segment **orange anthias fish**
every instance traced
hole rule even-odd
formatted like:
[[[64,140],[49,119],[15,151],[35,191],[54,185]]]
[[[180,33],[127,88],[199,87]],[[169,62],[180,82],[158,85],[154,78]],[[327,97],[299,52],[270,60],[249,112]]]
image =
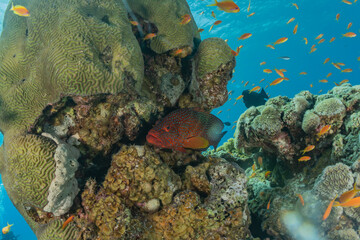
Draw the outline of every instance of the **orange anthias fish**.
[[[297,194],[297,195],[299,198],[302,205],[303,207],[304,205],[304,200],[301,194]]]
[[[349,80],[347,79],[342,80],[339,84],[340,85],[344,84],[345,83],[349,82]]]
[[[252,36],[252,34],[250,33],[246,33],[244,34],[237,39],[239,40],[244,40]]]
[[[10,225],[10,224],[7,223],[7,226],[3,228],[2,229],[2,233],[5,234],[9,233],[10,229],[11,226],[13,226],[13,224]]]
[[[333,74],[331,72],[327,74],[326,78],[328,78]]]
[[[357,198],[353,198],[349,200],[346,202],[342,203],[336,202],[334,206],[334,207],[338,206],[345,207],[353,207],[355,208],[360,207],[360,197],[355,197]]]
[[[74,215],[71,215],[63,224],[61,228],[62,229],[64,230],[68,224],[72,221],[73,221],[74,217]]]
[[[332,62],[332,65],[338,69],[341,70],[341,68],[339,64],[335,63]]]
[[[347,73],[352,72],[352,69],[350,68],[346,68],[348,69],[344,69],[340,72],[344,72]]]
[[[312,158],[309,156],[304,156],[298,159],[299,162],[304,161],[308,161]]]
[[[326,83],[328,83],[328,80],[324,79],[320,80],[319,81],[319,82]]]
[[[334,202],[338,195],[336,195],[336,196],[329,204],[322,218],[322,220],[326,220],[330,214],[331,212],[332,207],[334,203]]]
[[[353,186],[353,189],[345,192],[341,195],[339,199],[340,203],[344,203],[347,202],[353,198],[354,198],[354,196],[358,193],[356,192],[360,192],[360,189],[357,189],[356,186],[356,181]]]
[[[275,45],[283,43],[287,41],[289,39],[287,37],[283,37],[279,39],[274,42],[273,45]]]
[[[305,44],[308,44],[308,42],[307,38],[303,38],[305,42]]]
[[[323,64],[327,64],[325,63],[329,62],[330,58],[326,58]]]
[[[191,16],[188,14],[186,14],[182,16],[182,19],[180,23],[181,25],[185,25],[189,23],[191,20]]]
[[[271,171],[266,171],[264,176],[266,177],[264,178],[268,178],[268,177],[271,173]]]
[[[268,69],[267,69],[263,69],[264,74],[265,73],[269,73],[267,74],[272,73],[272,70]]]
[[[220,119],[209,113],[196,111],[192,109],[179,109],[170,113],[162,119],[158,121],[152,129],[148,133],[146,137],[147,142],[161,148],[173,149],[185,153],[187,148],[194,149],[203,150],[207,148],[211,145],[216,148],[219,142],[226,132],[222,132],[224,125]]]
[[[256,13],[254,12],[250,13],[252,14],[247,15],[247,17],[251,17],[252,16]]]
[[[337,15],[336,13],[336,20],[338,21],[340,16],[339,12]]]
[[[300,72],[299,75],[306,75],[308,73],[306,72]]]
[[[218,25],[223,22],[220,20],[218,20],[214,22],[214,25]]]
[[[307,152],[312,151],[315,147],[315,145],[311,145],[307,146],[303,151],[302,149],[302,155]]]
[[[231,0],[227,0],[220,2],[219,2],[216,0],[215,1],[215,3],[207,6],[216,6],[221,10],[230,13],[236,13],[240,11],[240,8]]]
[[[295,18],[293,16],[292,18],[288,20],[287,24],[288,24],[295,20]]]
[[[254,91],[257,91],[261,89],[259,88],[261,87],[257,86],[253,88],[248,92],[250,93]]]
[[[342,33],[343,37],[347,37],[351,38],[356,37],[356,34],[353,32],[348,32],[344,34],[343,35]]]
[[[236,100],[239,100],[243,98],[244,96],[245,95],[241,95],[237,97]]]
[[[297,33],[298,25],[299,24],[296,24],[293,30],[293,34],[296,34]]]
[[[260,67],[261,66],[267,63],[264,61],[260,63]]]
[[[275,49],[275,47],[270,44],[269,44],[265,46],[272,49]]]
[[[319,34],[315,39],[317,40],[323,37],[323,34]]]
[[[275,68],[276,69],[274,69],[277,74],[281,77],[284,78],[284,76],[283,72]]]
[[[317,133],[318,138],[319,137],[323,135],[328,132],[331,128],[331,125],[326,125],[323,127],[322,128],[319,132],[320,133]]]
[[[270,208],[271,199],[268,200],[270,201],[268,201],[266,209],[269,210]]]
[[[299,9],[299,8],[297,4],[296,3],[292,3],[293,7],[294,5],[297,10]]]
[[[348,29],[352,26],[352,22],[351,22],[347,25],[347,29]]]
[[[150,33],[146,35],[143,40],[148,40],[153,38],[157,36],[156,33]]]
[[[28,10],[27,8],[26,10],[26,7],[20,5],[16,5],[14,6],[12,2],[12,6],[10,10],[14,12],[14,14],[21,16],[28,17],[30,16],[30,14]]]
[[[271,81],[270,86],[274,86],[280,83],[285,79],[283,78],[279,78],[275,79],[272,83]]]
[[[263,165],[263,159],[260,155],[258,158],[258,163],[261,168]]]
[[[329,42],[331,43],[332,42],[335,40],[335,37],[332,37]]]

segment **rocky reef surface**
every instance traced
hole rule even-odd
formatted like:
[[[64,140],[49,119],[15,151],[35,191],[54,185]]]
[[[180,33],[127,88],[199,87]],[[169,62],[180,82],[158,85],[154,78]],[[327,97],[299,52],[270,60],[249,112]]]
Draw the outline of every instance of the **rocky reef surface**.
[[[360,188],[360,85],[343,84],[334,88],[324,95],[314,95],[307,91],[300,92],[291,99],[286,97],[280,96],[269,99],[265,105],[257,107],[252,107],[242,114],[238,120],[234,139],[230,139],[216,154],[230,160],[236,157],[240,165],[248,166],[246,172],[248,179],[249,207],[252,219],[251,231],[254,236],[263,238],[284,239],[360,239],[359,231],[360,209],[351,207],[333,207],[331,213],[327,219],[323,220],[323,216],[331,200],[356,186]],[[314,150],[302,154],[305,147],[315,145]],[[327,125],[331,126],[329,131],[321,135],[320,130]],[[307,161],[298,161],[304,155],[311,158]],[[240,158],[241,153],[247,157]]]
[[[196,24],[193,20],[184,25],[180,24],[182,16],[191,13],[185,0],[140,0],[124,1],[116,0],[102,1],[75,0],[33,1],[18,0],[17,4],[24,5],[31,10],[31,17],[20,17],[10,12],[8,6],[0,39],[0,128],[4,136],[4,143],[0,148],[0,171],[4,185],[12,201],[40,240],[83,239],[252,239],[249,227],[251,222],[248,201],[246,173],[235,163],[227,161],[220,157],[203,156],[199,151],[189,150],[185,153],[156,149],[145,143],[145,136],[156,121],[175,109],[195,107],[207,112],[225,103],[228,97],[226,86],[232,76],[235,60],[227,43],[220,38],[212,38],[201,41]],[[153,34],[153,38],[143,39],[149,34]]]

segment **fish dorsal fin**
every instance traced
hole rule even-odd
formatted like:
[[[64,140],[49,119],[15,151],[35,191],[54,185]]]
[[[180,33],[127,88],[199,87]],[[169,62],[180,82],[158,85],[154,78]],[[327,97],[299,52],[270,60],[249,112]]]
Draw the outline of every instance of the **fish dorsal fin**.
[[[195,136],[197,137],[193,137],[186,139],[183,146],[186,148],[197,149],[204,149],[208,147],[209,147],[209,141],[206,139],[200,136]]]

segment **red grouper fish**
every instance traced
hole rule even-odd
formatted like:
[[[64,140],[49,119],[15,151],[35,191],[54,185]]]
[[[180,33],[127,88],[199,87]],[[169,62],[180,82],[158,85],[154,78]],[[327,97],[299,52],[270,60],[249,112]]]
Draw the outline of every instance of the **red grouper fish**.
[[[179,109],[172,112],[162,119],[157,122],[153,128],[148,133],[146,137],[147,142],[161,148],[173,149],[182,152],[186,152],[186,148],[201,150],[206,150],[211,144],[216,149],[219,142],[226,132],[222,132],[224,124],[219,118],[209,113],[197,111],[190,109]]]

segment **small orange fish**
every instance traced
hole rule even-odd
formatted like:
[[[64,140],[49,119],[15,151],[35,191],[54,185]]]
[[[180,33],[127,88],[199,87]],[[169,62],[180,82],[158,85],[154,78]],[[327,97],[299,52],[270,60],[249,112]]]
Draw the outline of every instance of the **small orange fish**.
[[[307,72],[300,72],[299,75],[307,75]]]
[[[216,19],[216,16],[213,10],[211,13],[212,17]]]
[[[256,13],[254,12],[250,13],[252,14],[247,15],[247,19],[248,18],[254,15]]]
[[[332,37],[329,42],[331,43],[332,42],[335,40],[335,37]]]
[[[138,26],[140,24],[136,21],[130,21],[130,23],[134,26]]]
[[[72,221],[73,221],[74,217],[74,215],[71,215],[63,224],[61,228],[62,229],[64,230],[68,224]]]
[[[13,13],[19,16],[28,17],[30,16],[30,14],[27,8],[23,6],[19,5],[15,5],[15,7],[12,2],[12,6],[10,10],[11,11],[15,12]]]
[[[251,0],[249,0],[249,4],[247,10],[248,13],[250,10],[250,8]]]
[[[257,91],[261,89],[259,88],[261,87],[257,86],[253,88],[248,92],[250,93],[254,91]]]
[[[244,40],[252,36],[252,34],[250,33],[244,33],[243,35],[238,38],[238,40]]]
[[[267,63],[264,61],[260,63],[260,67],[261,66]]]
[[[337,86],[339,86],[341,85],[335,82],[333,83]]]
[[[345,64],[341,62],[337,62],[336,64],[338,64],[340,66],[345,66]]]
[[[282,78],[284,78],[284,76],[283,72],[275,68],[276,69],[274,69],[277,74]]]
[[[235,124],[231,129],[233,130],[236,126]]]
[[[303,156],[297,160],[300,162],[303,161],[307,161],[311,160],[311,157],[309,156]]]
[[[304,205],[304,200],[301,194],[297,194],[297,195],[299,198],[302,205],[303,207]]]
[[[349,80],[347,79],[342,80],[339,84],[340,85],[344,84],[345,83],[349,82]]]
[[[306,46],[308,43],[308,42],[307,38],[303,38],[305,42]]]
[[[264,74],[265,73],[269,73],[268,74],[272,73],[272,70],[268,69],[263,69]]]
[[[296,3],[292,3],[293,7],[294,5],[297,10],[299,9],[299,8],[297,4]]]
[[[253,172],[250,176],[249,178],[251,178],[255,177],[256,173],[257,172]]]
[[[298,25],[299,24],[296,24],[293,30],[293,34],[296,34],[297,33]]]
[[[353,187],[353,189],[348,191],[344,192],[339,198],[340,203],[344,203],[349,201],[350,199],[354,198],[358,191],[359,193],[360,191],[360,189],[357,189],[356,186],[356,182],[355,180]]]
[[[353,198],[349,200],[346,202],[342,203],[336,202],[334,206],[334,207],[338,206],[345,207],[353,207],[355,208],[360,207],[360,197],[355,197],[357,198]]]
[[[288,24],[294,21],[295,19],[293,16],[292,18],[288,20],[287,24]]]
[[[201,33],[202,32],[205,30],[201,28],[199,28],[197,32]]]
[[[217,113],[218,116],[221,112],[222,114],[222,110],[221,110]]]
[[[318,138],[319,137],[323,135],[328,132],[331,128],[331,125],[326,125],[323,127],[322,128],[319,132],[320,133],[317,133]]]
[[[308,146],[303,150],[302,151],[302,155],[307,152],[311,151],[316,147],[314,145],[310,145]]]
[[[214,25],[218,25],[223,22],[220,20],[218,20],[214,22]]]
[[[155,33],[148,33],[144,38],[143,40],[148,40],[153,38],[157,36],[157,34]]]
[[[211,25],[210,30],[209,28],[209,32],[213,29],[214,25]]]
[[[189,23],[191,20],[191,16],[188,14],[186,14],[182,16],[182,19],[180,23],[181,25],[185,25]]]
[[[352,69],[348,68],[346,69],[344,69],[340,72],[343,72],[347,73],[352,72]]]
[[[336,196],[329,204],[322,218],[322,220],[326,220],[330,214],[331,212],[332,207],[334,203],[334,202],[338,195],[336,195]]]
[[[326,58],[323,64],[327,64],[325,63],[329,62],[330,58]]]
[[[357,61],[360,61],[360,57],[359,58],[358,56]]]
[[[312,53],[318,49],[316,48],[312,48],[310,52],[308,53]]]
[[[327,74],[326,78],[328,78],[333,74],[331,72]]]
[[[215,3],[210,5],[207,5],[208,7],[213,6],[217,6],[219,9],[220,10],[230,13],[236,13],[240,11],[240,8],[231,0],[225,0],[221,2],[219,2],[216,0],[215,1]]]
[[[328,80],[324,79],[320,80],[319,81],[319,82],[324,83],[328,83]]]
[[[323,37],[324,34],[319,34],[315,39],[317,40]]]
[[[341,66],[340,68],[339,64],[332,62],[332,65],[338,69],[341,70]]]
[[[350,5],[353,3],[347,0],[342,0],[342,2],[347,4]]]
[[[246,86],[249,84],[249,81],[248,81],[243,85]]]
[[[284,37],[280,38],[273,43],[273,45],[281,44],[286,42],[288,39],[287,37]]]
[[[342,33],[343,37],[347,37],[351,38],[356,37],[356,34],[353,32],[348,32],[344,34],[343,35]]]
[[[252,166],[252,171],[255,172],[256,168],[255,162]]]
[[[336,20],[338,21],[340,17],[340,16],[339,12],[337,15],[336,13]]]
[[[347,25],[347,29],[348,29],[352,26],[352,22],[351,22]]]
[[[7,226],[6,226],[2,228],[2,232],[4,235],[10,232],[11,225],[12,226],[15,224],[8,224],[7,222]]]
[[[269,44],[265,46],[272,49],[275,49],[275,47],[270,44]]]
[[[239,100],[243,98],[245,96],[241,95],[237,97],[236,100]]]
[[[274,86],[280,83],[285,79],[283,78],[279,78],[275,79],[272,83],[271,81],[270,86]]]
[[[270,201],[268,201],[266,209],[269,210],[270,209],[270,205],[271,199],[268,200]]]
[[[263,159],[260,155],[257,160],[258,160],[258,163],[261,168],[263,165]]]
[[[311,48],[311,49],[315,48],[316,45],[314,43]]]
[[[263,82],[265,79],[266,78],[264,78],[260,80],[259,83]]]
[[[323,39],[320,39],[318,43],[319,44],[323,43],[325,41],[324,37]]]
[[[264,176],[266,177],[264,178],[268,178],[268,177],[271,173],[271,171],[266,171]]]
[[[176,56],[180,54],[184,51],[183,49],[179,49],[175,51],[173,55]]]
[[[233,50],[231,50],[232,55],[236,57],[237,55],[238,57],[238,52],[237,52]]]
[[[323,90],[322,89],[317,92],[320,93],[323,91]]]

